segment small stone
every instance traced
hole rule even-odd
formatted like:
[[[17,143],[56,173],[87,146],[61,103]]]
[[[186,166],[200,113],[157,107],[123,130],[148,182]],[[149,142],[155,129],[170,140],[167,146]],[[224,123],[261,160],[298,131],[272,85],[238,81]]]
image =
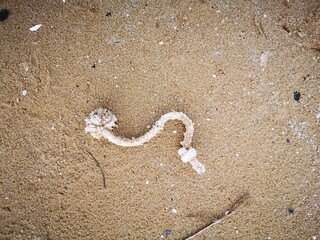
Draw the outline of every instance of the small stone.
[[[165,43],[163,41],[159,41],[159,45],[163,45]]]
[[[302,38],[306,36],[306,33],[305,33],[298,31],[297,33],[300,38]]]
[[[166,237],[168,236],[172,233],[171,230],[165,230],[162,235]]]
[[[23,96],[26,96],[28,92],[27,90],[23,90],[22,93]]]
[[[1,10],[0,11],[0,20],[1,22],[6,20],[6,18],[7,20],[10,14],[10,11],[7,9],[3,9]]]
[[[216,51],[215,53],[216,54],[214,55],[219,57],[223,55],[224,54],[220,51]]]
[[[290,208],[289,210],[288,208],[288,212],[291,216],[292,215],[294,214],[294,210]]]
[[[295,101],[299,101],[301,97],[301,93],[296,91],[292,94],[294,94],[294,99]]]
[[[177,210],[178,209],[174,208],[170,211],[172,211],[172,213],[177,214]]]

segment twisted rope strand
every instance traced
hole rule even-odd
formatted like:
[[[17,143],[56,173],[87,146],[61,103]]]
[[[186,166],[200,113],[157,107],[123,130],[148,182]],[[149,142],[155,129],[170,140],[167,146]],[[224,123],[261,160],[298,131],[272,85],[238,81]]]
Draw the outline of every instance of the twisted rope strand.
[[[183,146],[177,151],[183,162],[189,162],[197,173],[201,175],[205,172],[205,168],[203,164],[199,162],[196,158],[197,153],[195,149],[191,147],[191,145],[194,129],[194,125],[191,119],[187,115],[182,112],[170,112],[163,115],[160,118],[147,133],[137,138],[131,139],[120,137],[113,134],[112,130],[117,127],[117,119],[113,113],[107,109],[97,108],[88,115],[85,119],[86,127],[84,132],[91,134],[93,138],[99,139],[103,137],[112,143],[120,146],[127,147],[134,147],[142,145],[147,142],[154,137],[161,131],[163,130],[166,122],[172,120],[178,120],[182,121],[185,126],[186,130],[184,134],[184,138],[182,142],[179,143]]]

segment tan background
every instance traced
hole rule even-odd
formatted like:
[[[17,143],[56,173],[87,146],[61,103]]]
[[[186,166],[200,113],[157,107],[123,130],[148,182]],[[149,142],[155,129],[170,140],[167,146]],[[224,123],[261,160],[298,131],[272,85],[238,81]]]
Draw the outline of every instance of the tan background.
[[[319,125],[320,96],[319,77],[320,1],[150,1],[82,1],[78,0],[26,1],[0,0],[0,8],[10,10],[10,17],[0,24],[0,86],[1,112],[0,239],[159,239],[166,230],[172,231],[167,239],[182,239],[195,233],[227,210],[244,194],[250,195],[234,214],[195,239],[320,239],[320,186]],[[120,121],[117,134],[128,137],[139,136],[163,114],[172,110],[184,111],[196,123],[193,145],[198,151],[198,159],[208,168],[204,176],[198,176],[189,165],[181,162],[177,153],[184,129],[180,122],[169,122],[163,132],[142,147],[124,148],[113,145],[104,140],[98,141],[84,133],[84,117],[98,106],[110,108]],[[101,172],[90,153],[97,159],[106,178],[105,189]],[[28,28],[39,23],[44,24],[37,32],[31,32]],[[293,99],[293,91],[302,92],[299,103]],[[28,95],[21,95],[25,89]]]

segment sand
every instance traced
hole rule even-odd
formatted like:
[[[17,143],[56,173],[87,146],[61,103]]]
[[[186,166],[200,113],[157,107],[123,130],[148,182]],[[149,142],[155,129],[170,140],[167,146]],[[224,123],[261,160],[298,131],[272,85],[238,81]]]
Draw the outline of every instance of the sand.
[[[209,228],[193,239],[320,239],[320,168],[319,139],[320,103],[320,39],[320,2],[316,0],[304,1],[143,1],[63,0],[43,1],[1,0],[0,45],[0,102],[1,106],[0,151],[0,239],[186,239],[232,209],[233,214]],[[118,128],[114,134],[126,137],[137,137],[145,133],[161,115],[173,110],[185,112],[196,125],[192,144],[198,153],[198,160],[206,166],[206,172],[201,177],[187,164],[182,162],[177,154],[185,127],[178,121],[168,122],[164,131],[143,146],[132,148],[119,147],[104,140],[96,140],[84,132],[84,118],[97,107],[109,108],[118,118]],[[31,26],[42,24],[38,30],[30,31]]]

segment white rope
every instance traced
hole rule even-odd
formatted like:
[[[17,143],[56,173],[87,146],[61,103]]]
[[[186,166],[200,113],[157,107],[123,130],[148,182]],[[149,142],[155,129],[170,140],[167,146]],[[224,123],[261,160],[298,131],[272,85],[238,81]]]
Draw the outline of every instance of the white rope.
[[[193,122],[187,115],[182,112],[170,112],[161,116],[160,118],[147,133],[140,137],[132,139],[124,138],[114,135],[112,130],[118,127],[116,123],[117,119],[113,113],[107,109],[97,108],[88,115],[85,119],[86,127],[85,132],[90,134],[94,138],[99,139],[103,137],[112,143],[120,146],[127,147],[133,147],[142,145],[147,142],[154,137],[163,129],[166,122],[170,120],[179,120],[183,122],[185,126],[186,130],[184,134],[184,138],[181,143],[182,147],[177,151],[183,162],[189,162],[197,173],[201,176],[205,171],[205,166],[199,162],[196,158],[197,153],[195,149],[191,147],[191,143],[193,135],[194,129]]]

